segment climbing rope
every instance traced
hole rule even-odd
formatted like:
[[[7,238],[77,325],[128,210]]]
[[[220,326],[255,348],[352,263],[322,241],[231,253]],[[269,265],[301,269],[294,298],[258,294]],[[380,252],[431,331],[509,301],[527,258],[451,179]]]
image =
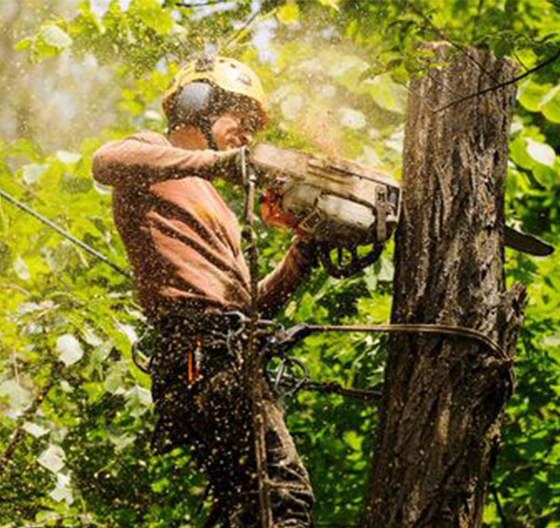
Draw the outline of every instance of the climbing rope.
[[[288,355],[288,351],[304,339],[314,333],[351,332],[401,334],[428,334],[445,335],[470,339],[484,345],[498,356],[502,361],[500,366],[509,369],[513,361],[501,346],[481,332],[471,328],[454,325],[432,324],[381,324],[375,325],[367,324],[347,325],[315,324],[301,323],[289,329],[280,329],[269,341],[269,357],[276,356],[281,357],[281,363],[276,371],[269,372],[270,376],[274,378],[273,387],[276,393],[284,397],[293,397],[301,390],[310,390],[328,393],[336,393],[349,397],[365,400],[380,400],[381,392],[375,390],[348,388],[343,387],[337,382],[310,382],[308,369],[303,362]],[[302,372],[302,376],[296,377],[288,371],[293,365]]]
[[[432,324],[408,324],[390,323],[392,324],[370,325],[366,324],[360,325],[337,325],[311,324],[307,325],[307,330],[311,333],[336,332],[355,332],[378,333],[386,333],[401,334],[405,333],[416,334],[434,334],[468,338],[484,345],[494,352],[509,365],[513,361],[501,346],[480,331],[470,328],[456,325]]]
[[[130,279],[131,279],[133,274],[117,265],[104,255],[79,239],[71,235],[57,224],[42,215],[30,207],[16,199],[6,192],[0,189],[0,196],[6,200],[54,230],[74,244],[76,245],[94,257],[108,265],[122,275]]]

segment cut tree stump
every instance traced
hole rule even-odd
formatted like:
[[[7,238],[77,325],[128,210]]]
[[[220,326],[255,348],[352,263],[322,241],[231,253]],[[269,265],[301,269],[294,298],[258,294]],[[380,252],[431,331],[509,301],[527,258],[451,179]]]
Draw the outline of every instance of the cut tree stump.
[[[403,167],[403,210],[396,241],[396,263],[392,323],[457,325],[478,330],[500,345],[506,353],[504,357],[483,344],[463,337],[423,335],[390,337],[378,439],[365,502],[363,526],[368,528],[479,527],[499,438],[499,431],[504,408],[513,388],[512,358],[526,294],[519,284],[506,292],[504,272],[504,186],[508,157],[508,133],[517,89],[512,85],[439,112],[434,110],[464,96],[515,76],[516,67],[509,61],[499,60],[487,52],[469,50],[470,59],[463,54],[451,54],[450,46],[442,42],[424,46],[435,53],[429,61],[448,64],[431,68],[426,76],[412,82],[405,136]]]

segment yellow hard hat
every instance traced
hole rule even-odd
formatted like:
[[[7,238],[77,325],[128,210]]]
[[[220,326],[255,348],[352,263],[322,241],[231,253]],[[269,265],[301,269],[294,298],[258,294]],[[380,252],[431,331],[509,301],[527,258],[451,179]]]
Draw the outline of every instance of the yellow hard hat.
[[[183,89],[191,83],[202,81],[218,87],[229,94],[242,96],[251,100],[254,104],[259,116],[259,129],[263,128],[268,121],[268,115],[266,107],[264,90],[258,76],[249,67],[238,61],[230,58],[219,56],[205,56],[186,64],[176,75],[163,97],[162,102],[163,109],[168,119],[172,114],[174,102]]]

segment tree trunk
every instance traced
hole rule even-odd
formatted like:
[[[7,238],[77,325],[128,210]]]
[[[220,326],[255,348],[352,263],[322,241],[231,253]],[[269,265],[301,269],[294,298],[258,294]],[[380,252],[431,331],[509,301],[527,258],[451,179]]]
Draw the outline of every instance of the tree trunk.
[[[396,242],[396,267],[392,323],[457,325],[477,330],[499,344],[507,352],[504,356],[478,341],[460,336],[426,335],[401,335],[390,338],[380,425],[364,515],[365,528],[448,527],[480,527],[487,488],[499,438],[499,429],[504,406],[512,391],[511,357],[522,316],[524,289],[517,284],[507,293],[503,269],[504,187],[508,157],[508,133],[516,90],[512,85],[438,112],[434,110],[461,97],[513,77],[516,69],[509,61],[498,60],[486,52],[469,50],[471,61],[463,54],[450,56],[448,44],[428,44],[438,63],[448,56],[449,64],[430,69],[427,76],[412,82],[406,129],[403,166],[403,211]]]

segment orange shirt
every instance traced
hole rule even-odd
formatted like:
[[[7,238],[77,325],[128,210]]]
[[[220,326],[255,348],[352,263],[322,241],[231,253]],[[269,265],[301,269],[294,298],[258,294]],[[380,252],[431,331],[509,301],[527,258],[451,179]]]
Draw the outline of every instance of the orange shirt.
[[[158,319],[189,307],[200,309],[239,310],[248,313],[250,303],[249,272],[241,249],[239,224],[235,216],[209,181],[224,171],[235,170],[235,151],[187,150],[173,147],[163,135],[151,132],[141,132],[123,140],[110,142],[96,152],[93,164],[94,178],[100,183],[113,186],[113,213],[117,228],[124,242],[133,270],[140,301],[149,318]],[[270,317],[301,281],[309,266],[294,244],[281,264],[259,284],[259,307],[262,316]]]

